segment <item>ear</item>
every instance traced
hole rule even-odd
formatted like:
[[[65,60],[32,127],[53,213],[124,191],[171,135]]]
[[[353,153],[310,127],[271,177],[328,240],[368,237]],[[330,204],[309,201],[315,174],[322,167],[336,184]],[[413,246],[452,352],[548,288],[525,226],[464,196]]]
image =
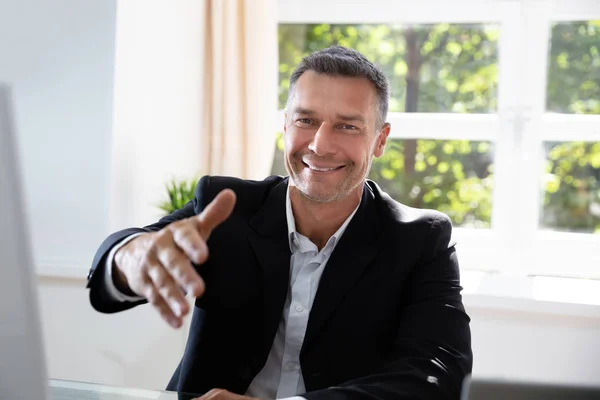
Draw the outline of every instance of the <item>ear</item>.
[[[375,157],[379,157],[383,154],[387,141],[389,135],[391,130],[391,124],[386,122],[382,127],[379,132],[376,141],[374,151],[373,153]]]

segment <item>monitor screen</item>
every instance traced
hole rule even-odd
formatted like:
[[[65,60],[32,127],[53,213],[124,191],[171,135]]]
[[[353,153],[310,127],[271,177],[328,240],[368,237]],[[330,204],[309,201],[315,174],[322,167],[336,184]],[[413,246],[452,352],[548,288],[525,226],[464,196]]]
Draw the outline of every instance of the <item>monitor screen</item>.
[[[0,399],[47,399],[47,384],[45,360],[42,339],[37,296],[28,227],[24,211],[24,201],[19,166],[10,90],[8,86],[0,83]]]

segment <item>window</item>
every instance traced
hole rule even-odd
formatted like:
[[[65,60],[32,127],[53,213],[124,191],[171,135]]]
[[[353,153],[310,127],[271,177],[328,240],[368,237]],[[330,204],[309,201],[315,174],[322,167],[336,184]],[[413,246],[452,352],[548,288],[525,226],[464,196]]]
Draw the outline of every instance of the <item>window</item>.
[[[600,234],[600,143],[592,136],[588,142],[584,136],[581,141],[544,141],[543,148],[545,161],[543,183],[543,201],[540,216],[540,228],[562,231]],[[575,21],[554,23],[551,30],[548,70],[546,109],[548,113],[570,114],[580,116],[587,114],[600,115],[600,20],[598,21]],[[596,130],[600,134],[600,125]]]
[[[444,1],[427,0],[404,7],[398,2],[375,0],[369,2],[307,1],[300,5],[290,0],[280,0],[279,49],[279,118],[282,122],[290,74],[303,56],[315,50],[336,44],[357,49],[382,68],[390,80],[391,90],[389,121],[392,125],[391,139],[384,155],[374,162],[370,177],[398,201],[416,207],[437,209],[449,215],[453,222],[462,265],[465,269],[535,275],[600,277],[600,126],[600,3],[560,0],[541,2],[486,0],[458,0],[450,9]],[[280,133],[272,173],[284,174]]]

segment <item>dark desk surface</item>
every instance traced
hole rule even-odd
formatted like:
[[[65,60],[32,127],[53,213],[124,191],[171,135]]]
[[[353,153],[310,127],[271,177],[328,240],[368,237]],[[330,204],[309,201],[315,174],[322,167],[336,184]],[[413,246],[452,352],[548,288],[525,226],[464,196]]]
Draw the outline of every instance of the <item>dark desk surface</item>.
[[[190,400],[199,395],[177,393],[173,392],[126,388],[113,386],[80,382],[51,379],[49,382],[49,388],[50,400]]]

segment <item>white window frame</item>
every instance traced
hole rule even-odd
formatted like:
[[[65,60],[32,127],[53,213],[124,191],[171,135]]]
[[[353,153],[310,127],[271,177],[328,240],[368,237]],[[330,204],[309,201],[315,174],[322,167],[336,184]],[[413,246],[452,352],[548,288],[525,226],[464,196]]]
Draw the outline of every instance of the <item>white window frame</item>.
[[[526,72],[527,82],[525,94],[530,113],[522,139],[522,148],[530,153],[524,151],[522,155],[522,170],[528,173],[522,177],[521,183],[523,190],[528,190],[528,205],[524,212],[530,213],[529,226],[524,233],[526,246],[522,246],[523,260],[530,275],[600,278],[600,235],[584,234],[540,230],[538,226],[539,214],[542,208],[538,207],[541,192],[535,189],[541,187],[543,154],[542,143],[550,141],[582,141],[591,142],[600,140],[600,115],[585,115],[555,114],[546,112],[546,86],[551,25],[556,22],[600,19],[600,2],[592,0],[547,0],[524,2],[525,30],[527,41],[522,45],[530,52],[531,61]],[[524,189],[529,182],[529,189]]]
[[[279,0],[279,23],[423,23],[496,23],[500,25],[498,49],[498,111],[493,114],[408,113],[389,113],[388,120],[392,125],[391,138],[405,139],[412,138],[477,140],[493,141],[496,145],[492,221],[492,228],[488,230],[455,228],[454,236],[457,241],[462,268],[514,275],[541,275],[600,278],[600,235],[539,231],[539,206],[542,171],[542,142],[567,140],[600,141],[600,116],[560,115],[546,113],[546,80],[551,21],[586,20],[600,18],[600,2],[594,0],[422,0],[417,2],[405,0],[303,0]],[[278,121],[283,121],[283,110],[277,112]],[[573,253],[579,257],[573,260]]]

